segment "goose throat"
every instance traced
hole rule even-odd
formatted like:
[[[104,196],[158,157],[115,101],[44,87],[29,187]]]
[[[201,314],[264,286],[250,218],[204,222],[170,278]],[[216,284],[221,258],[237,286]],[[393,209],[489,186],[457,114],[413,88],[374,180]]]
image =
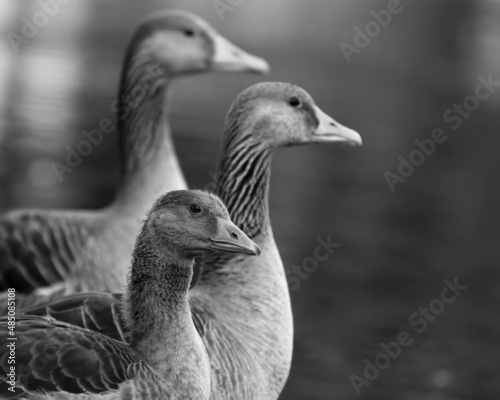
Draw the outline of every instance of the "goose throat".
[[[153,336],[160,336],[169,335],[166,330],[175,329],[184,324],[192,325],[188,300],[188,292],[193,270],[193,260],[181,259],[159,255],[147,238],[142,238],[134,251],[130,277],[128,284],[124,307],[126,318],[131,327],[130,340],[131,344],[137,344]]]

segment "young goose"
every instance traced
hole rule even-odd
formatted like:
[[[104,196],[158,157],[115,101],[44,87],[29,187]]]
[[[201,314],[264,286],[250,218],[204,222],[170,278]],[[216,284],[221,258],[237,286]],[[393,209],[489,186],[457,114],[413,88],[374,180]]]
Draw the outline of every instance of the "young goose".
[[[199,191],[173,191],[159,199],[152,208],[140,232],[134,249],[129,281],[123,303],[125,321],[130,331],[129,345],[92,331],[57,321],[49,317],[28,316],[16,318],[15,341],[17,387],[27,391],[47,392],[98,393],[117,389],[120,383],[130,380],[121,388],[129,393],[147,394],[149,389],[169,394],[168,398],[208,400],[210,392],[210,367],[206,349],[193,323],[188,300],[188,294],[193,270],[194,258],[210,251],[221,251],[255,255],[260,253],[260,248],[232,223],[225,207],[217,196]],[[3,345],[0,349],[0,366],[4,375],[0,384],[3,393],[9,393],[5,376],[10,370],[9,358],[10,348]],[[10,337],[8,318],[0,318],[0,332],[4,338]],[[162,385],[158,387],[157,376],[161,378]],[[143,381],[148,375],[152,382]]]
[[[125,282],[124,278],[134,245],[135,236],[141,225],[141,219],[152,202],[160,195],[170,190],[187,188],[174,149],[167,117],[168,99],[167,90],[172,79],[180,75],[200,73],[215,70],[264,73],[269,69],[266,62],[241,50],[222,37],[202,19],[190,13],[170,10],[154,14],[144,20],[135,33],[125,55],[121,79],[117,117],[120,133],[120,148],[123,170],[123,178],[115,200],[111,205],[101,211],[15,211],[0,217],[0,291],[13,286],[18,292],[18,308],[64,293],[94,290],[123,290]],[[32,293],[30,297],[23,299],[20,292]]]
[[[288,287],[282,262],[272,234],[268,205],[271,159],[274,151],[282,147],[311,143],[342,143],[362,145],[359,134],[339,124],[317,107],[309,94],[299,87],[284,83],[260,83],[249,88],[237,97],[228,113],[215,184],[219,195],[226,203],[232,220],[262,248],[262,255],[256,259],[243,256],[208,256],[203,263],[203,271],[197,284],[190,292],[190,301],[194,322],[207,348],[211,363],[212,377],[212,399],[253,399],[276,400],[287,379],[291,362],[293,335],[293,324]],[[51,305],[29,311],[37,314],[46,312],[55,317],[127,340],[127,327],[122,324],[119,309],[115,305],[120,295],[102,294],[72,296]]]

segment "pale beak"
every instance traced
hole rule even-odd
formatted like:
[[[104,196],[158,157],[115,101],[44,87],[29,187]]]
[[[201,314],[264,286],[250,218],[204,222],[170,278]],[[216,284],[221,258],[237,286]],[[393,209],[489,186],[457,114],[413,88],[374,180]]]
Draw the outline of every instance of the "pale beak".
[[[248,53],[233,44],[219,34],[214,33],[214,55],[212,61],[212,66],[214,70],[238,72],[251,72],[261,74],[267,74],[270,70],[269,64],[263,59]]]
[[[229,220],[217,217],[217,229],[215,234],[210,239],[210,248],[216,250],[227,252],[239,253],[251,255],[260,255],[261,251],[258,245],[251,240],[248,236]]]
[[[315,106],[315,112],[319,122],[317,129],[313,133],[313,141],[319,143],[341,142],[345,142],[351,145],[362,145],[362,139],[359,133],[339,123],[322,111],[319,107]]]

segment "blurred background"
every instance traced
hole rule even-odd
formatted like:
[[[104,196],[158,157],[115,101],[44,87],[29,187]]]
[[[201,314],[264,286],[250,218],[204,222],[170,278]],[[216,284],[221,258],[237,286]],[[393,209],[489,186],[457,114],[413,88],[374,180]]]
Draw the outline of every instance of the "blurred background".
[[[281,399],[358,399],[350,380],[352,373],[362,377],[366,358],[373,363],[382,343],[393,342],[401,331],[409,331],[415,341],[369,386],[362,386],[360,398],[376,400],[500,399],[500,254],[499,119],[500,91],[494,93],[454,131],[442,118],[445,111],[474,93],[480,75],[500,82],[500,0],[401,0],[402,11],[348,62],[339,46],[343,42],[354,45],[355,30],[374,20],[371,11],[387,10],[388,1],[316,0],[244,0],[219,18],[212,1],[166,0],[70,0],[29,43],[21,43],[16,53],[7,39],[8,32],[21,33],[23,16],[31,19],[40,8],[38,1],[0,0],[0,211],[15,208],[99,208],[113,200],[119,172],[116,133],[105,136],[105,141],[60,183],[51,167],[51,162],[64,162],[66,146],[82,140],[81,130],[96,128],[103,117],[115,118],[110,106],[116,97],[123,51],[138,20],[150,12],[167,7],[183,8],[196,12],[237,45],[268,60],[273,69],[269,77],[215,74],[185,78],[175,83],[171,116],[179,157],[191,188],[202,187],[211,182],[224,117],[233,98],[249,85],[263,79],[293,82],[308,90],[323,110],[363,135],[364,147],[317,146],[283,149],[275,155],[270,199],[273,230],[287,270],[313,255],[319,237],[342,245],[291,292],[295,319],[295,349],[292,370]],[[444,129],[449,138],[392,193],[383,173],[397,173],[400,154],[405,158],[416,148],[413,140],[428,138],[436,127]],[[455,280],[468,288],[420,334],[409,323],[409,316],[440,296],[444,279]]]

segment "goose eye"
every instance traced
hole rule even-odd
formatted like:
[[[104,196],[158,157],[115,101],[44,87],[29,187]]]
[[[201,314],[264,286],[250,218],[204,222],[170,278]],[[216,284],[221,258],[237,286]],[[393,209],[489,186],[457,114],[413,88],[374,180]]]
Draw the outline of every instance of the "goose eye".
[[[191,204],[189,208],[191,213],[196,214],[200,213],[201,211],[201,207],[197,204],[193,203],[195,204]]]
[[[190,29],[188,29],[184,30],[185,37],[186,36],[190,37],[194,36],[194,31]]]
[[[300,100],[296,97],[294,96],[289,99],[289,103],[292,107],[296,107],[300,105]]]

